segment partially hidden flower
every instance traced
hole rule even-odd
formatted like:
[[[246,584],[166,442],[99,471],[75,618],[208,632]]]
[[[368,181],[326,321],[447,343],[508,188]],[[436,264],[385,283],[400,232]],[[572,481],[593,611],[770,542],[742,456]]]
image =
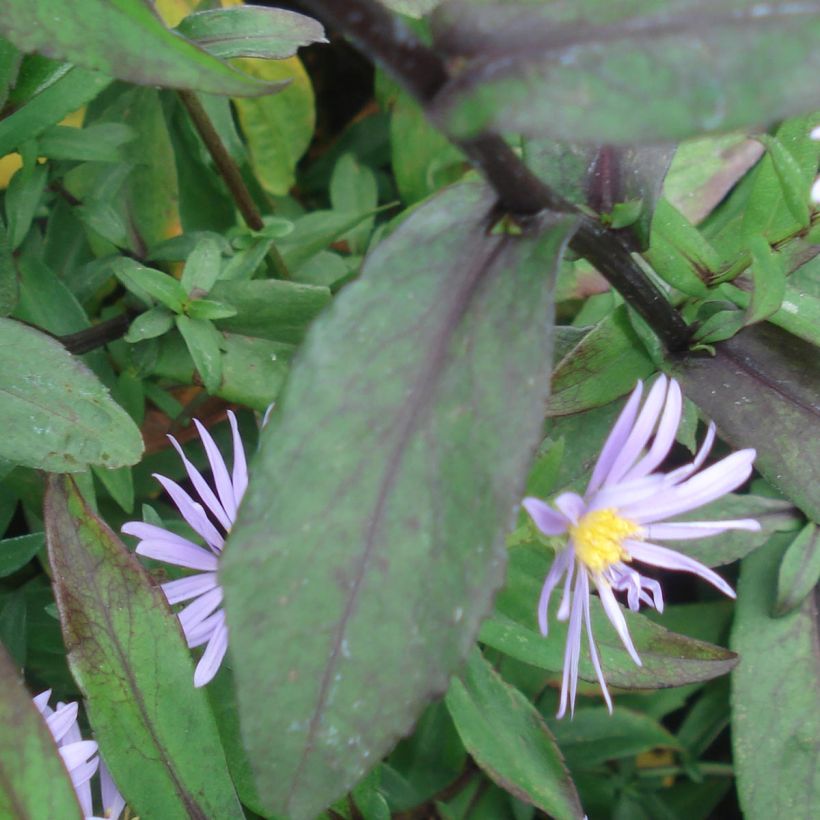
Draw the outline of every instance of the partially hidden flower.
[[[58,703],[55,710],[48,705],[52,690],[46,690],[33,698],[33,703],[44,718],[55,742],[71,779],[74,790],[86,820],[102,820],[93,815],[93,804],[91,780],[95,773],[99,771],[101,803],[105,820],[118,820],[126,802],[115,785],[107,768],[98,755],[98,747],[95,741],[83,740],[77,721],[78,703]]]
[[[815,179],[815,180],[812,186],[810,196],[811,200],[816,204],[820,204],[820,176]],[[814,127],[810,133],[811,140],[820,140],[820,126]]]
[[[121,530],[140,539],[136,549],[138,554],[181,567],[196,570],[196,574],[161,584],[170,605],[190,601],[177,615],[190,648],[207,645],[195,671],[194,685],[199,688],[211,681],[218,671],[227,650],[228,633],[224,612],[221,608],[223,593],[217,579],[217,570],[226,535],[231,529],[248,482],[248,474],[244,450],[235,415],[228,410],[233,439],[233,466],[230,474],[216,443],[203,425],[195,420],[211,468],[215,491],[185,455],[180,445],[172,436],[168,437],[182,459],[188,476],[200,501],[194,499],[174,481],[158,474],[153,474],[170,496],[185,521],[203,540],[208,549],[163,528],[146,522],[128,522]]]
[[[678,383],[662,375],[655,381],[641,408],[643,386],[639,381],[606,440],[584,495],[566,491],[555,498],[553,507],[536,498],[528,497],[522,503],[539,530],[547,536],[569,535],[566,547],[557,554],[543,586],[538,607],[538,621],[543,636],[548,633],[548,605],[552,591],[563,581],[563,595],[556,617],[569,620],[558,718],[574,710],[582,636],[586,631],[592,663],[610,713],[612,706],[592,632],[589,598],[593,586],[597,591],[604,610],[635,664],[642,665],[613,592],[624,592],[629,609],[636,612],[642,603],[663,611],[663,597],[660,583],[639,573],[632,562],[696,574],[732,598],[735,592],[721,577],[703,564],[655,541],[699,539],[733,529],[757,531],[761,525],[753,519],[672,523],[667,520],[715,500],[744,483],[750,475],[756,450],[745,448],[701,470],[715,438],[715,426],[710,424],[704,441],[692,462],[668,473],[656,472],[673,445],[682,414],[682,396]]]

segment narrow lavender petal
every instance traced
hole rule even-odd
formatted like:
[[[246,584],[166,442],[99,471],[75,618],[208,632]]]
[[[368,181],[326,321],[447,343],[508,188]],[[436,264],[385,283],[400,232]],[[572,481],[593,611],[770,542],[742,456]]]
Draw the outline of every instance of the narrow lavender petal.
[[[194,678],[194,686],[198,688],[207,684],[215,677],[225,656],[228,644],[228,632],[224,621],[214,632],[196,668]]]
[[[666,475],[667,482],[671,486],[679,483],[687,478],[700,468],[710,452],[716,438],[716,427],[714,423],[710,421],[704,439],[693,461],[689,464],[679,468]]]
[[[645,542],[625,541],[625,545],[634,559],[653,566],[668,569],[689,572],[699,576],[716,587],[722,592],[731,598],[735,598],[735,594],[731,587],[718,574],[699,562],[676,551],[657,545]]]
[[[222,601],[223,595],[221,587],[217,586],[215,588],[200,596],[178,613],[178,617],[183,630],[187,634],[208,617],[212,614]]]
[[[224,540],[210,521],[207,516],[202,505],[195,501],[174,481],[158,474],[152,474],[159,481],[171,497],[186,522],[214,549],[221,550]]]
[[[543,636],[547,636],[548,632],[548,607],[551,594],[554,588],[559,582],[564,573],[567,569],[568,560],[572,560],[571,550],[566,549],[559,553],[555,558],[543,584],[538,607],[538,621],[540,630]]]
[[[40,713],[46,717],[48,717],[53,711],[48,705],[48,701],[52,693],[52,689],[48,689],[32,698],[33,703]]]
[[[569,558],[567,566],[567,572],[564,584],[562,599],[557,614],[558,621],[565,621],[570,616],[571,592],[572,583],[576,566],[575,554],[573,549],[569,548],[565,551]],[[583,572],[583,569],[579,569],[578,572]]]
[[[132,521],[125,524],[121,527],[121,532],[134,536],[142,540],[153,541],[166,541],[172,544],[184,546],[190,545],[193,543],[188,539],[174,533],[161,527],[146,523],[147,522]]]
[[[621,509],[621,514],[641,524],[648,524],[661,521],[671,516],[693,510],[730,492],[745,482],[750,475],[755,454],[754,450],[748,449],[734,453],[699,473],[676,487],[658,492],[651,504],[635,504]]]
[[[577,524],[580,519],[586,511],[586,506],[584,500],[577,494],[573,492],[565,492],[556,497],[554,504],[572,524]]]
[[[215,572],[206,572],[163,583],[161,587],[170,605],[197,597],[214,588],[217,584],[217,577]]]
[[[683,404],[681,390],[676,380],[671,378],[667,391],[665,404],[656,434],[648,453],[641,459],[624,475],[623,479],[627,481],[648,475],[665,460],[674,442],[681,417]]]
[[[645,501],[653,498],[664,485],[664,475],[656,474],[629,481],[621,482],[611,485],[605,485],[588,500],[588,511],[610,508],[620,509],[625,506]]]
[[[638,666],[642,666],[642,663],[633,644],[625,619],[609,586],[603,578],[599,584],[596,578],[596,585],[601,602],[608,617],[633,660]]]
[[[589,602],[589,593],[588,579],[585,578],[583,594],[583,617],[585,622],[590,651],[590,655],[597,678],[601,687],[603,696],[607,705],[609,713],[612,714],[613,708],[612,702],[605,679],[600,662],[597,649],[592,630]]]
[[[233,492],[237,507],[238,507],[244,495],[248,482],[248,472],[243,443],[239,432],[237,420],[233,411],[229,410],[227,412],[232,431],[233,445],[233,461],[232,478]]]
[[[217,556],[189,542],[184,545],[170,544],[164,541],[142,541],[136,548],[137,554],[182,567],[206,571],[216,571],[218,564]]]
[[[60,747],[60,752],[67,768],[72,775],[79,766],[86,763],[97,751],[97,742],[82,740],[77,742],[64,745]],[[72,781],[76,784],[80,779],[76,780],[72,776]]]
[[[820,177],[818,177],[812,185],[810,192],[810,197],[812,201],[816,204],[820,203]]]
[[[182,448],[174,437],[169,435],[169,439],[182,460],[188,476],[201,499],[226,531],[230,530],[232,523],[223,506],[201,474],[186,456]]]
[[[562,686],[560,703],[557,715],[559,719],[565,715],[568,702],[571,710],[571,714],[574,714],[574,707],[575,689],[577,682],[577,669],[580,652],[580,645],[582,625],[581,621],[583,610],[579,596],[576,594],[573,598],[572,607],[568,627],[564,658],[564,663],[562,675]],[[570,698],[570,689],[572,693]]]
[[[99,767],[100,777],[101,797],[104,816],[110,820],[118,820],[125,806],[125,801],[114,782],[109,770],[101,758]]]
[[[579,572],[575,585],[573,602],[569,633],[573,632],[571,641],[572,655],[570,669],[570,705],[571,717],[574,717],[574,708],[576,700],[579,664],[581,651],[581,635],[583,623],[583,603],[585,595],[589,595],[586,572]]]
[[[99,763],[99,757],[95,757],[87,763],[83,763],[74,768],[70,773],[74,790],[79,802],[84,816],[89,817],[93,811],[90,779],[97,770]]]
[[[599,488],[610,469],[628,436],[634,424],[643,391],[643,383],[639,380],[636,386],[613,427],[602,449],[593,471],[586,493],[587,498]]]
[[[647,537],[653,540],[657,539],[664,540],[691,540],[715,535],[728,530],[760,531],[761,527],[760,523],[753,519],[732,520],[703,522],[676,522],[651,524],[645,528]]]
[[[50,714],[46,719],[47,725],[56,743],[61,743],[64,739],[71,728],[77,722],[78,709],[78,705],[75,701],[61,706]]]
[[[208,642],[217,628],[224,622],[224,610],[219,610],[185,633],[186,638],[189,648],[194,648]]]
[[[194,421],[206,451],[211,468],[216,489],[220,499],[231,521],[235,520],[237,508],[237,504],[230,478],[225,462],[216,444],[208,431],[198,420]]]
[[[547,504],[538,498],[532,497],[526,497],[522,503],[523,506],[541,532],[548,536],[555,536],[561,534],[566,531],[569,523],[563,514],[555,511]]]
[[[633,466],[648,442],[655,428],[664,403],[664,399],[667,391],[667,376],[661,375],[653,385],[629,435],[620,450],[611,468],[604,479],[604,486],[620,481]]]
[[[269,423],[270,417],[272,413],[275,408],[275,402],[272,402],[266,409],[263,418],[261,426],[263,428]]]

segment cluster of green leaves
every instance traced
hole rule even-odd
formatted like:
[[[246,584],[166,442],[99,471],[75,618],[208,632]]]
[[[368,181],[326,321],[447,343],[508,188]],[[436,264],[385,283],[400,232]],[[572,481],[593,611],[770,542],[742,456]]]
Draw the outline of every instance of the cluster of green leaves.
[[[448,61],[454,74],[427,112],[393,79],[377,70],[373,102],[336,134],[318,132],[313,85],[295,50],[325,40],[321,25],[295,12],[236,4],[83,0],[8,0],[0,18],[0,406],[0,643],[0,816],[80,817],[70,783],[29,695],[46,688],[84,703],[84,721],[135,816],[501,820],[553,817],[707,818],[731,805],[733,784],[748,818],[811,815],[819,738],[816,588],[820,577],[818,407],[820,324],[820,237],[809,195],[820,153],[813,139],[819,9],[810,3],[678,0],[553,3],[542,0],[389,0]],[[757,517],[763,529],[684,543],[680,550],[739,579],[737,605],[685,584],[668,587],[665,613],[624,613],[643,665],[635,666],[593,597],[592,622],[617,707],[611,717],[601,704],[588,651],[582,651],[578,707],[573,721],[555,721],[566,632],[552,605],[548,640],[538,632],[534,609],[555,549],[515,509],[524,492],[544,498],[583,486],[626,393],[661,370],[679,378],[687,400],[677,448],[695,451],[700,418],[715,419],[726,446],[757,448],[759,477],[748,492],[725,497],[693,515],[696,519]],[[219,568],[231,638],[228,660],[207,690],[194,690],[192,655],[157,585],[169,571],[138,559],[113,531],[135,516],[191,537],[150,476],[153,471],[183,482],[184,467],[160,436],[200,416],[227,449],[223,408],[235,405],[252,463],[250,484]],[[492,193],[451,140],[499,127],[542,181],[633,249],[638,265],[694,328],[691,350],[670,356],[646,323],[569,245],[579,215],[543,213],[521,225],[499,213]],[[703,137],[701,132],[769,123],[791,116],[769,130]]]

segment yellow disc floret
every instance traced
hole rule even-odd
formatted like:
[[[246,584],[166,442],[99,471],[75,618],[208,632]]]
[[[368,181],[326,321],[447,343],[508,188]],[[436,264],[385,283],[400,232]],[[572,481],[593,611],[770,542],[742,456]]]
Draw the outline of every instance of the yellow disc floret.
[[[593,574],[599,574],[618,561],[630,561],[630,556],[622,544],[625,538],[641,536],[641,527],[636,523],[617,514],[616,509],[608,508],[593,511],[585,514],[576,526],[570,526],[569,532],[573,542],[576,556]]]

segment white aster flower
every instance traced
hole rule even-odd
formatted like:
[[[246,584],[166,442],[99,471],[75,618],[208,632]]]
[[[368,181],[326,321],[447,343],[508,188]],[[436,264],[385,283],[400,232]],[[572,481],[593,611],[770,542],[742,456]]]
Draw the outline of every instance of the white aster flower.
[[[574,712],[582,634],[585,626],[591,659],[610,713],[612,706],[592,633],[589,599],[592,586],[597,590],[602,606],[632,659],[642,665],[613,592],[625,592],[629,609],[637,611],[642,603],[663,611],[663,598],[660,583],[639,573],[633,562],[696,574],[732,598],[735,592],[720,576],[696,560],[654,542],[658,540],[698,539],[733,529],[757,531],[761,525],[752,519],[697,522],[667,522],[671,517],[693,510],[734,490],[748,479],[756,453],[752,448],[736,452],[705,469],[700,469],[714,442],[716,428],[710,423],[706,437],[692,463],[668,473],[655,472],[673,445],[682,414],[682,397],[678,383],[661,375],[654,384],[639,412],[643,386],[639,381],[605,442],[584,497],[569,491],[554,499],[554,508],[535,497],[525,498],[523,505],[540,531],[548,536],[569,535],[566,548],[558,553],[544,583],[538,608],[538,620],[542,635],[548,632],[547,613],[551,593],[563,578],[563,597],[556,617],[569,621],[564,663],[559,718],[569,709]]]
[[[186,601],[192,601],[177,614],[190,648],[208,644],[195,670],[194,685],[199,688],[211,681],[216,674],[227,651],[228,633],[224,612],[220,607],[223,595],[217,580],[217,569],[225,538],[234,523],[238,508],[247,486],[248,474],[244,450],[234,412],[228,411],[233,437],[233,469],[230,474],[215,442],[204,426],[195,420],[212,472],[216,493],[187,458],[179,444],[173,437],[169,438],[182,459],[189,478],[203,504],[195,500],[175,482],[158,474],[154,475],[171,497],[178,510],[188,524],[205,542],[207,550],[191,541],[165,529],[145,522],[128,522],[121,528],[123,532],[141,539],[135,550],[138,554],[181,567],[197,570],[196,574],[161,584],[170,605]]]
[[[101,798],[105,820],[117,820],[125,806],[125,801],[115,785],[107,768],[97,753],[98,749],[96,741],[83,741],[77,721],[78,705],[75,701],[67,704],[59,702],[54,710],[47,704],[52,690],[46,690],[32,699],[35,706],[44,718],[59,751],[71,779],[74,790],[86,820],[104,820],[93,815],[91,779],[99,769]]]

